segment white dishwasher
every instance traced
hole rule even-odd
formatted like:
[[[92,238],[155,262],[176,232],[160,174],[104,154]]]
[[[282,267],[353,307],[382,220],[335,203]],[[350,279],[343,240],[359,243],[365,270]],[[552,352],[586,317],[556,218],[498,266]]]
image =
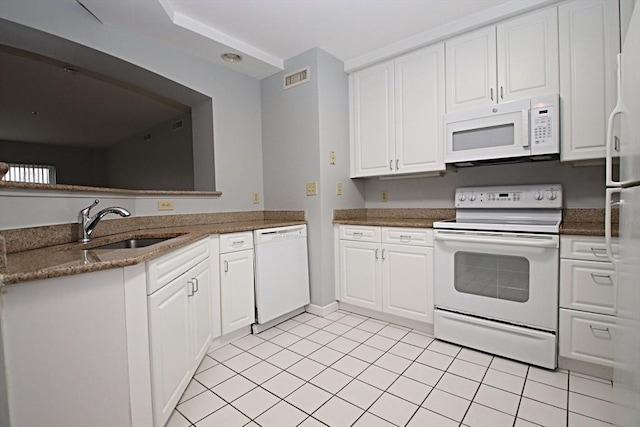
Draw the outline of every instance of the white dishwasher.
[[[307,233],[306,225],[293,226],[254,230],[255,266],[255,297],[257,313],[257,324],[253,328],[254,333],[273,325],[267,323],[274,320],[283,321],[289,314],[293,315],[303,311],[305,305],[310,304],[309,277],[307,247]]]

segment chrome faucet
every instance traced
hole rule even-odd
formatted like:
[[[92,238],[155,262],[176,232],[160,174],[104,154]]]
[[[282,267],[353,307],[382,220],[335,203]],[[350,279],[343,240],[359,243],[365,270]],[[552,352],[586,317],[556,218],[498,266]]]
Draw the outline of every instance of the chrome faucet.
[[[131,215],[130,212],[123,208],[119,207],[109,207],[102,210],[90,218],[89,216],[90,210],[98,204],[100,200],[96,199],[91,205],[81,210],[78,215],[78,224],[80,228],[81,236],[78,241],[84,243],[89,243],[92,232],[102,218],[106,215],[110,213],[118,214],[123,217],[127,217]]]

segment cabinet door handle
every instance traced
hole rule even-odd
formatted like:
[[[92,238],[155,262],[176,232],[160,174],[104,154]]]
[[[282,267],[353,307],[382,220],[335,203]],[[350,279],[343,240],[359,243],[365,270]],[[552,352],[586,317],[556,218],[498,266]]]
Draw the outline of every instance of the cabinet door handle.
[[[500,88],[500,95],[501,99],[504,99],[504,89],[502,85]]]
[[[376,260],[380,258],[379,257],[378,252],[379,254],[379,249],[375,249],[375,258]]]
[[[613,280],[610,274],[601,274],[591,273],[591,276],[594,281],[594,282],[598,283],[598,280],[596,279],[606,279],[613,283]]]
[[[598,258],[607,258],[606,251],[606,249],[604,248],[598,248],[592,247],[590,248],[593,255]]]
[[[190,280],[186,282],[190,285],[188,291],[188,297],[192,297],[195,294],[194,285],[193,281]]]
[[[198,279],[194,277],[193,279],[192,277],[192,280],[195,284],[194,294],[195,293],[199,291],[199,284]]]
[[[493,102],[494,99],[494,89],[492,88],[490,88],[490,97]]]
[[[399,161],[400,160],[396,159],[396,170],[399,170]]]
[[[393,170],[393,160],[390,160],[390,170]]]
[[[382,249],[382,260],[385,260],[385,249]]]
[[[228,263],[229,262],[225,260],[224,263],[224,271],[227,272],[229,271]]]
[[[605,332],[609,334],[610,332],[609,328],[608,327],[604,328],[600,327],[596,327],[592,325],[589,325],[590,329],[593,331]]]

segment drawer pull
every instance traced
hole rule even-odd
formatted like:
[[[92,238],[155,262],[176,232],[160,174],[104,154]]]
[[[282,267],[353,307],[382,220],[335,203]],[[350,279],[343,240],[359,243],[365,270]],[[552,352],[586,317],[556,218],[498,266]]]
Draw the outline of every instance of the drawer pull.
[[[592,247],[590,248],[593,255],[598,258],[608,258],[606,253],[606,249],[604,248],[596,248]]]
[[[241,246],[246,242],[243,240],[239,240],[241,241],[233,241],[232,244],[233,247]]]
[[[362,238],[363,234],[363,232],[353,232],[353,237],[358,239]]]
[[[601,283],[597,280],[600,279],[606,279],[612,284],[613,284],[613,280],[610,274],[601,274],[591,273],[591,276],[594,282],[598,284]]]
[[[592,332],[603,332],[609,335],[610,335],[610,329],[607,327],[596,327],[592,325],[589,325],[590,328]]]
[[[400,235],[400,241],[405,241],[410,242],[412,238],[412,236],[410,235]]]

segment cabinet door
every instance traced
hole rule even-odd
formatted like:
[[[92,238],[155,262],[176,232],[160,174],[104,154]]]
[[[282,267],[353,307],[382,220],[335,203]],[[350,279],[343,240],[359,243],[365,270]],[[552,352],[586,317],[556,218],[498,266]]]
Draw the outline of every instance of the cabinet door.
[[[562,101],[562,140],[561,160],[569,161],[604,158],[607,122],[608,116],[615,106],[616,98],[616,57],[620,49],[619,36],[618,2],[605,0],[588,1],[582,0],[559,5],[560,81],[560,94]]]
[[[195,371],[206,353],[212,338],[212,309],[211,276],[208,259],[190,270],[187,274],[186,278],[189,283],[191,293],[190,302],[190,306],[192,329],[192,355],[193,359],[192,366]]]
[[[551,8],[511,20],[497,26],[498,89],[498,102],[504,102],[542,95],[559,93],[558,38],[557,8]]]
[[[496,38],[495,27],[491,26],[480,30],[465,34],[445,42],[446,54],[446,112],[453,112],[496,103],[496,83],[497,79],[496,68]]]
[[[388,244],[382,246],[382,273],[383,311],[392,314],[424,322],[433,323],[433,248]]]
[[[192,376],[191,331],[190,327],[191,321],[189,309],[190,299],[190,289],[183,274],[148,297],[149,309],[149,333],[150,339],[154,425],[164,425],[171,414]]]
[[[251,325],[255,320],[254,285],[254,277],[253,250],[246,250],[220,255],[222,331],[223,335],[234,331],[245,326]]]
[[[379,243],[359,242],[340,240],[340,301],[347,303],[376,310],[382,310],[381,280],[379,259],[381,250]]]
[[[392,162],[395,157],[393,98],[393,60],[355,73],[350,76],[351,164],[351,177],[357,177],[383,175],[393,173],[395,166]]]
[[[395,141],[396,165],[396,173],[426,172],[444,170],[443,139],[444,93],[444,46],[442,43],[395,59],[395,114],[396,136]]]

